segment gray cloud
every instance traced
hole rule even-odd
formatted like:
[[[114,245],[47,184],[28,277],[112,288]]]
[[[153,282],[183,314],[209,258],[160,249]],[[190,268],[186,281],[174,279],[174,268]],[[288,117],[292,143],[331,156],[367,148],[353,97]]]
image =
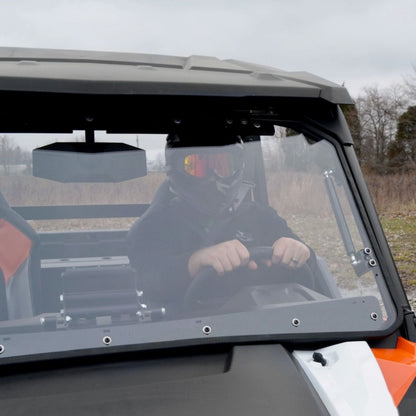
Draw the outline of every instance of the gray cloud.
[[[318,3],[307,0],[240,0],[222,1],[174,0],[37,0],[23,0],[16,2],[0,0],[0,14],[2,21],[0,28],[0,46],[12,46],[107,50],[179,55],[212,55],[223,59],[232,58],[270,65],[287,70],[305,70],[339,83],[345,82],[352,94],[356,94],[362,86],[377,82],[383,86],[395,81],[400,82],[403,76],[412,72],[412,64],[416,64],[414,17],[416,13],[416,2],[412,0],[325,0]]]

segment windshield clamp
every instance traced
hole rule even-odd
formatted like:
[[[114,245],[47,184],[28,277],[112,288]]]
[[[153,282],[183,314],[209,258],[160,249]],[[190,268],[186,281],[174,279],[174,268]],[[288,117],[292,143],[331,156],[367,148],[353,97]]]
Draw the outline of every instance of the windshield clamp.
[[[369,248],[365,248],[360,250],[356,253],[350,255],[351,260],[351,264],[353,267],[358,278],[367,272],[377,265],[376,260],[372,256],[372,250]]]

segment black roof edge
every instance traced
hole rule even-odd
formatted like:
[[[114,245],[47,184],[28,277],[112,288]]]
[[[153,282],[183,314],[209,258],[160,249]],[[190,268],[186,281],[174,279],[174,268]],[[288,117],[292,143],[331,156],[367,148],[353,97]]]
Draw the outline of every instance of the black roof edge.
[[[79,50],[0,47],[0,91],[25,91],[78,93],[83,90],[93,94],[111,93],[116,94],[148,94],[152,91],[158,95],[170,94],[223,96],[228,97],[257,96],[307,98],[321,98],[333,104],[354,104],[346,88],[307,72],[290,72],[267,66],[230,59],[222,60],[214,57],[195,55],[187,57],[120,52]]]

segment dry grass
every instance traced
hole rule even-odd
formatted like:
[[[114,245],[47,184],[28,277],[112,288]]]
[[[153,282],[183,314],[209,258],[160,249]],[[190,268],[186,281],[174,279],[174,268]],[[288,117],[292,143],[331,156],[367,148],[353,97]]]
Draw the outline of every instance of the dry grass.
[[[11,206],[42,206],[65,205],[112,204],[133,204],[149,203],[152,199],[155,192],[166,177],[164,173],[150,173],[142,178],[119,183],[96,183],[84,184],[55,182],[24,175],[8,176],[0,176],[0,189],[4,196]],[[28,221],[38,231],[100,229],[127,229],[132,225],[136,218],[104,218],[100,219],[45,220]]]
[[[385,175],[379,175],[372,173],[366,173],[365,177],[371,194],[377,209],[381,216],[388,215],[416,215],[416,172],[408,172],[408,173]]]
[[[271,172],[268,178],[268,185],[269,203],[285,218],[292,215],[307,215],[312,212],[321,216],[326,216],[332,212],[327,195],[321,174],[313,174],[289,172]],[[328,202],[323,204],[323,201]]]
[[[161,173],[150,173],[142,178],[132,180],[118,183],[92,183],[88,184],[66,183],[61,183],[40,179],[25,175],[5,176],[0,176],[0,189],[11,206],[49,205],[94,204],[116,204],[139,203],[148,203],[152,198],[155,191],[165,178],[165,175]]]

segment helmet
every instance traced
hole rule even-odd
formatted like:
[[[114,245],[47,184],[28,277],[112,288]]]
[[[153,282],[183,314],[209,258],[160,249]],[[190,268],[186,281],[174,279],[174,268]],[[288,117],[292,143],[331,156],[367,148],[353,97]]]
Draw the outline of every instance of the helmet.
[[[224,136],[218,137],[218,133],[211,135],[206,133],[202,135],[198,134],[198,141],[193,137],[188,134],[172,134],[168,136],[165,151],[167,174],[170,180],[171,190],[198,211],[210,215],[217,215],[227,210],[232,210],[242,181],[244,165],[244,150],[241,138],[235,135]]]

